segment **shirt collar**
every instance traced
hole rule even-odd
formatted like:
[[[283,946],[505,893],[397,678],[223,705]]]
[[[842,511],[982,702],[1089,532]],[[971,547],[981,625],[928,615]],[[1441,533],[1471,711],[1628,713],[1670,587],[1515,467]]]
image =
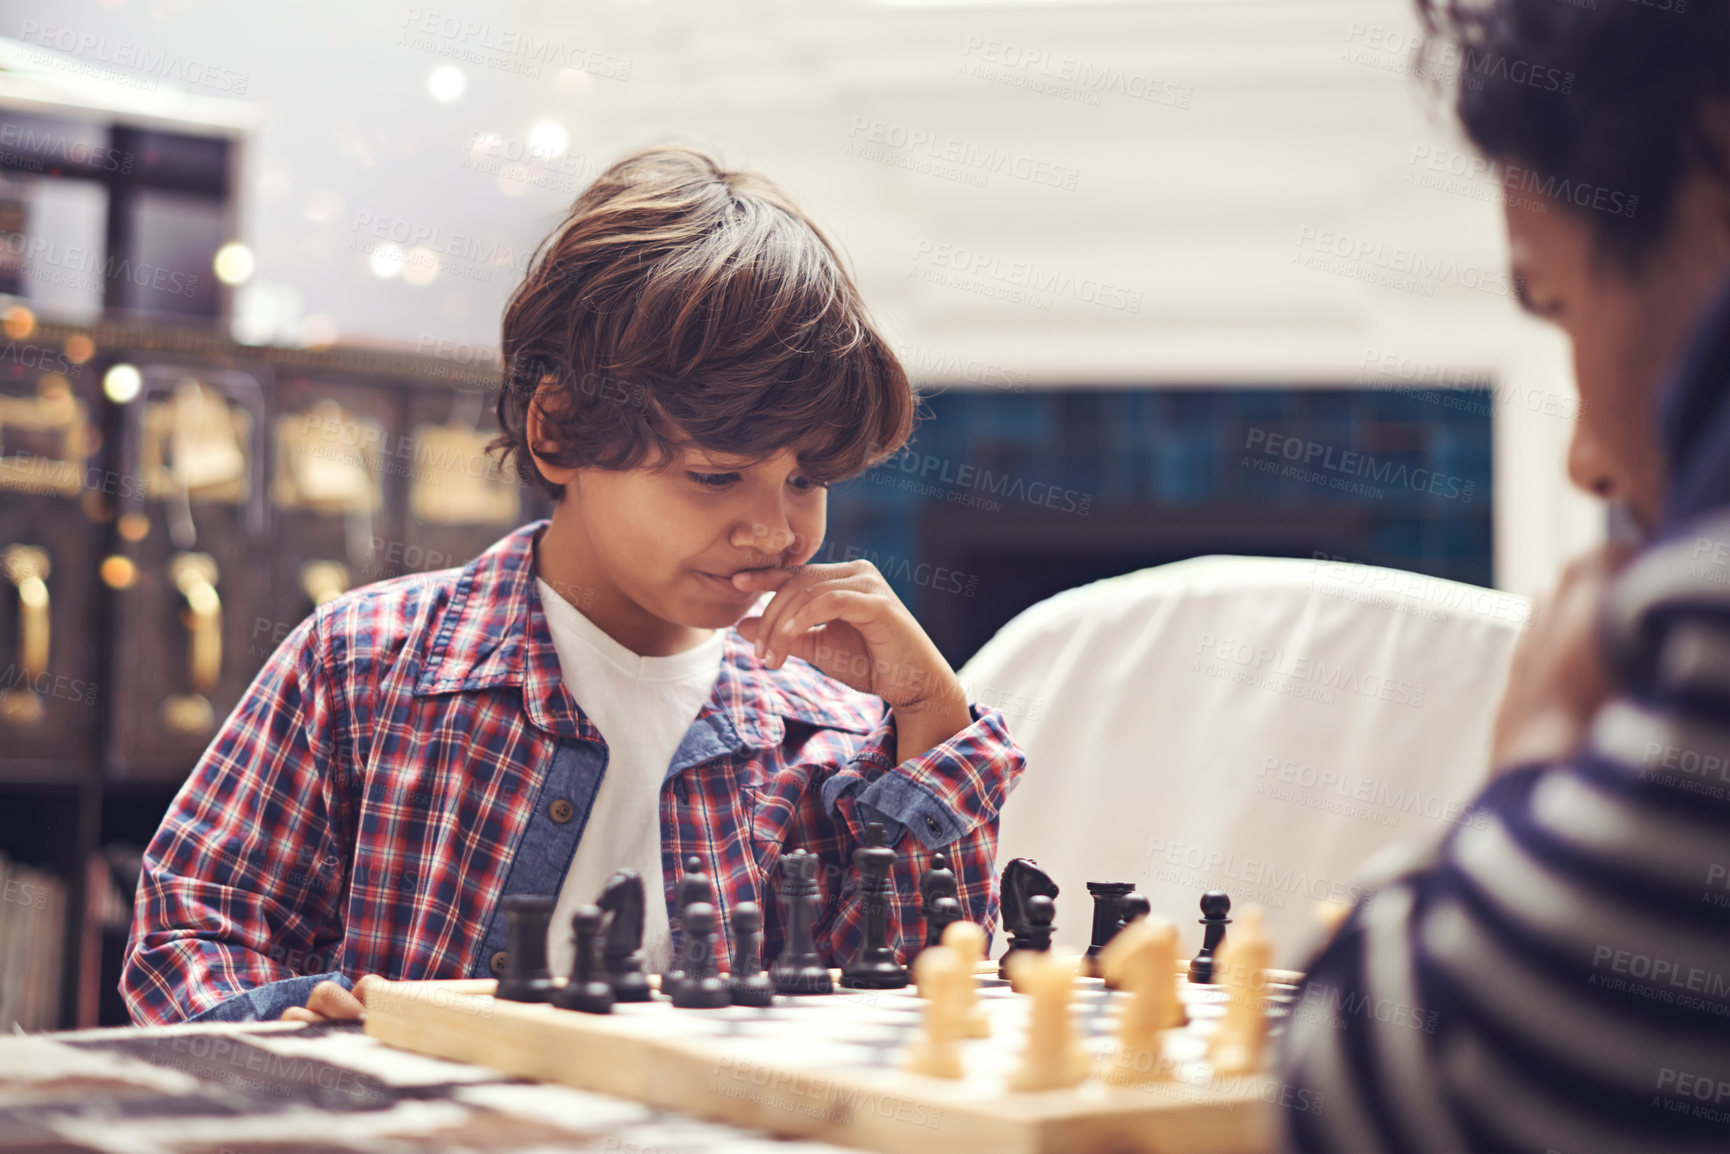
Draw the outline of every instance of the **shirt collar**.
[[[1692,518],[1721,508],[1730,501],[1730,280],[1726,281],[1698,320],[1683,355],[1661,395],[1660,420],[1665,439],[1667,481],[1665,535],[1692,533]]]
[[[535,726],[558,737],[601,742],[598,728],[583,714],[566,688],[535,580],[534,545],[551,521],[541,518],[507,534],[464,567],[434,626],[433,641],[414,694],[420,696],[514,685],[522,690],[525,714]],[[877,722],[868,697],[834,684],[810,667],[792,661],[773,671],[756,658],[753,646],[731,628],[727,629],[716,687],[693,724],[706,732],[688,734],[670,771],[723,752],[779,746],[788,720],[855,733],[869,733]]]

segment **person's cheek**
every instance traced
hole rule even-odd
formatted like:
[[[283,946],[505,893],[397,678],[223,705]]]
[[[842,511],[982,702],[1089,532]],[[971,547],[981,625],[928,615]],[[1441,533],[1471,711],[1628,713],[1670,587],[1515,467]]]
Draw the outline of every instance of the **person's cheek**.
[[[815,499],[814,508],[795,516],[793,527],[798,537],[798,555],[796,563],[803,563],[816,556],[821,548],[826,532],[826,495],[821,493]]]

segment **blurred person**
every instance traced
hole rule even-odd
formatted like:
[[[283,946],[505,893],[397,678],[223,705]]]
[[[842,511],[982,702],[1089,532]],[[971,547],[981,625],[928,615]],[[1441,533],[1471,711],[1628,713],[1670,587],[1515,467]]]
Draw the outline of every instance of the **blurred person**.
[[[1304,1151],[1669,1151],[1730,1149],[1730,285],[1730,5],[1719,0],[1419,0],[1424,71],[1450,91],[1459,120],[1502,184],[1512,267],[1523,308],[1563,330],[1572,346],[1581,410],[1567,459],[1570,481],[1613,505],[1640,543],[1615,542],[1572,563],[1517,650],[1495,731],[1492,780],[1471,806],[1482,818],[1379,862],[1379,879],[1312,963],[1281,1051],[1282,1078],[1321,1097],[1319,1110],[1282,1112],[1287,1148]]]

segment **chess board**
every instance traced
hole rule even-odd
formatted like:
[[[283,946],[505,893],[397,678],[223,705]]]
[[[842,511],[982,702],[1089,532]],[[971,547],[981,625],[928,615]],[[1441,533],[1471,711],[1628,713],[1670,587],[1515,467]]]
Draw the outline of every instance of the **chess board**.
[[[773,1008],[676,1009],[667,1001],[616,1005],[612,1014],[594,1015],[492,998],[493,979],[382,983],[369,991],[365,1032],[386,1044],[433,1056],[479,1064],[514,1076],[559,1083],[750,1127],[891,1154],[1261,1154],[1275,1145],[1277,1085],[1268,1073],[1216,1078],[1206,1060],[1207,1039],[1224,1007],[1221,987],[1181,984],[1191,1024],[1165,1034],[1165,1058],[1175,1071],[1169,1080],[1115,1086],[1095,1077],[1069,1089],[1017,1093],[1006,1085],[1023,1049],[1029,1003],[991,973],[975,978],[991,1022],[991,1036],[964,1043],[965,1077],[955,1081],[901,1070],[903,1051],[919,1034],[924,1004],[914,991],[848,991],[820,997],[776,998]],[[1113,1022],[1127,996],[1106,990],[1098,979],[1079,978],[1075,987],[1074,1014],[1086,1045],[1105,1071],[1119,1058]],[[1292,987],[1269,976],[1269,1014],[1277,1021],[1289,1012]]]

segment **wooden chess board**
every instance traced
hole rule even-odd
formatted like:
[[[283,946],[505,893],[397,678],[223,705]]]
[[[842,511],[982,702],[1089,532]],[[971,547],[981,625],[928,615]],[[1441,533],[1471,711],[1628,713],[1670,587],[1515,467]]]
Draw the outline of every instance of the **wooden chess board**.
[[[1175,1069],[1171,1080],[1112,1086],[1096,1076],[1071,1089],[1016,1093],[1006,1087],[1024,1045],[1028,1001],[983,972],[976,980],[991,1021],[991,1037],[965,1042],[965,1078],[951,1081],[899,1069],[904,1050],[919,1034],[924,1004],[913,991],[845,991],[822,997],[778,998],[771,1009],[675,1010],[668,1001],[616,1005],[610,1015],[593,1015],[495,999],[493,979],[382,983],[369,989],[365,1031],[382,1042],[419,1053],[478,1064],[518,1077],[554,1082],[760,1129],[892,1154],[1262,1154],[1275,1144],[1277,1085],[1268,1073],[1217,1079],[1206,1061],[1206,1040],[1223,1008],[1224,990],[1211,986],[1181,986],[1191,1024],[1165,1034],[1165,1058]],[[1095,979],[1080,978],[1075,987],[1074,1014],[1087,1047],[1105,1071],[1118,1056],[1113,1025],[1122,996]],[[1291,986],[1272,982],[1269,1015],[1289,1012]]]

